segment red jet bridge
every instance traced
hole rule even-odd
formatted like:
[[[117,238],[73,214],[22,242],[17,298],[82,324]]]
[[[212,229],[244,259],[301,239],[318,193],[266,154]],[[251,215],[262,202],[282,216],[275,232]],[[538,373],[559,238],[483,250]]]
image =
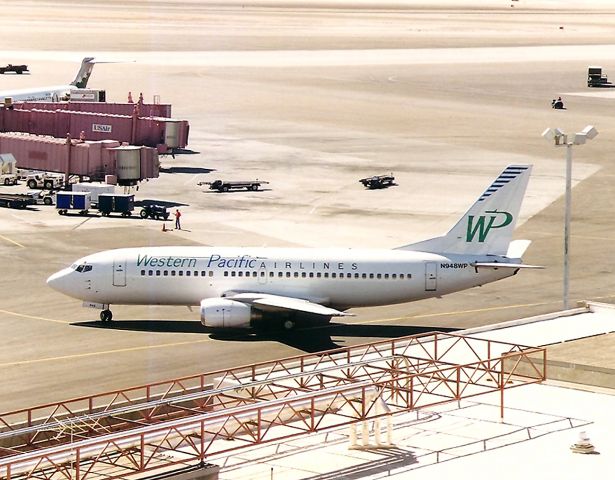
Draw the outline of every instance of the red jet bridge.
[[[119,185],[134,185],[141,180],[159,177],[159,157],[156,149],[142,146],[126,146],[111,140],[93,142],[45,137],[12,133],[0,133],[0,151],[12,153],[16,159],[19,168],[58,172],[68,175],[86,176],[93,180],[105,180],[107,175],[115,176]]]
[[[188,465],[200,465],[214,455],[307,434],[349,426],[351,441],[356,435],[356,424],[363,424],[362,432],[368,432],[366,421],[374,421],[376,439],[381,435],[381,419],[389,426],[397,414],[495,392],[500,394],[500,413],[503,418],[505,390],[546,380],[546,350],[447,333],[435,333],[390,340],[217,371],[0,414],[0,477],[7,480],[26,479],[102,480],[119,478],[128,479],[169,472]]]
[[[93,141],[114,140],[132,145],[153,147],[160,153],[173,153],[179,149],[184,149],[188,144],[189,125],[187,121],[174,119],[164,116],[143,116],[140,112],[170,114],[170,105],[147,105],[139,103],[113,104],[90,102],[44,103],[27,102],[29,103],[16,103],[8,107],[0,108],[0,132],[18,132],[52,136],[58,138],[66,138],[67,134],[74,138]]]

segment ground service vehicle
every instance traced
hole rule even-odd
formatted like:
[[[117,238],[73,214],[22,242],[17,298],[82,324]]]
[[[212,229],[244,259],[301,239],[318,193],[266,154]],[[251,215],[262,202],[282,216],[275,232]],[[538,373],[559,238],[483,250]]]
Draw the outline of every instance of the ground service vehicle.
[[[589,66],[588,68],[587,87],[611,87],[612,83],[608,81],[607,75],[602,72],[602,67],[598,66]]]
[[[244,189],[253,191],[257,191],[262,184],[267,184],[270,182],[256,180],[250,181],[230,181],[216,180],[212,182],[199,182],[198,185],[209,185],[209,190],[216,190],[220,192],[227,192],[231,190],[237,190]]]
[[[20,65],[16,65],[8,64],[7,66],[1,67],[0,68],[0,74],[4,74],[9,72],[13,72],[17,74],[21,74],[25,72],[29,72],[28,67],[28,66],[24,64]]]
[[[363,185],[369,189],[376,189],[385,188],[394,185],[395,176],[391,175],[383,175],[375,176],[364,178],[359,180]]]
[[[25,194],[34,199],[36,204],[52,205],[55,203],[56,195],[53,191],[32,190]]]
[[[23,194],[0,194],[0,207],[15,208],[23,209],[30,205],[34,205],[36,203],[34,199],[27,195]]]
[[[100,194],[111,194],[115,193],[115,186],[110,184],[103,183],[97,182],[84,182],[80,183],[76,183],[71,186],[71,190],[74,192],[90,192],[91,201],[93,205],[98,205],[98,198]]]
[[[134,209],[134,194],[100,194],[98,197],[98,209],[103,216],[108,216],[112,213],[120,213],[124,217],[131,216]]]
[[[82,215],[87,214],[91,207],[90,192],[81,192],[61,191],[56,193],[56,208],[59,215],[65,215],[70,211],[76,211]]]
[[[149,204],[143,206],[140,212],[141,218],[150,218],[158,220],[162,219],[167,220],[169,216],[169,212],[168,212],[166,207],[161,205],[153,204]]]
[[[18,182],[18,178],[16,164],[16,160],[14,156],[10,153],[6,153],[4,154],[0,154],[0,184],[7,185],[16,185]]]
[[[34,189],[45,189],[50,190],[55,189],[59,189],[62,187],[64,180],[64,176],[61,174],[45,172],[40,172],[36,173],[32,173],[27,175],[26,179],[26,183],[29,188]]]

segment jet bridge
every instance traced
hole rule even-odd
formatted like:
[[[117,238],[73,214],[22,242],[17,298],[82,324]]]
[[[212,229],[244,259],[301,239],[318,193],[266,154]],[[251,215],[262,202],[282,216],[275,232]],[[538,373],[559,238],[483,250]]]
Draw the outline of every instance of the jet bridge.
[[[0,479],[91,479],[134,478],[163,473],[206,462],[214,455],[317,432],[350,426],[350,438],[356,440],[356,425],[363,424],[364,442],[367,422],[373,421],[380,439],[380,419],[394,422],[396,414],[494,392],[500,392],[500,415],[504,415],[504,390],[545,381],[546,349],[438,332],[423,335],[406,337],[212,372],[8,412],[0,415]]]

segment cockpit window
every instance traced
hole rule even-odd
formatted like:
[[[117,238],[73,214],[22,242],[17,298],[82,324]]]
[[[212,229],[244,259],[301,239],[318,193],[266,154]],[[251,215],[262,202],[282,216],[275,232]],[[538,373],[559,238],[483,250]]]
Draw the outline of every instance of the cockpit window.
[[[81,273],[82,272],[87,272],[92,270],[92,266],[90,265],[84,265],[86,264],[78,265],[75,264],[71,267],[76,271]]]

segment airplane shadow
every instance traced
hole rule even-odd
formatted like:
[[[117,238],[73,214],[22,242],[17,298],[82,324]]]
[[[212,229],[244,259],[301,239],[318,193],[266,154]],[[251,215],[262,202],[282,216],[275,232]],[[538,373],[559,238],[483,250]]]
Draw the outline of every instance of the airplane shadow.
[[[173,320],[127,320],[108,323],[96,321],[75,322],[70,325],[74,326],[123,331],[133,331],[163,333],[189,333],[209,335],[212,340],[220,341],[251,342],[276,341],[307,353],[314,353],[344,347],[343,339],[335,339],[331,337],[376,338],[395,338],[426,333],[433,331],[440,331],[449,332],[457,329],[417,326],[385,325],[358,325],[337,323],[300,327],[290,331],[279,329],[264,328],[243,330],[205,327],[197,321]]]

